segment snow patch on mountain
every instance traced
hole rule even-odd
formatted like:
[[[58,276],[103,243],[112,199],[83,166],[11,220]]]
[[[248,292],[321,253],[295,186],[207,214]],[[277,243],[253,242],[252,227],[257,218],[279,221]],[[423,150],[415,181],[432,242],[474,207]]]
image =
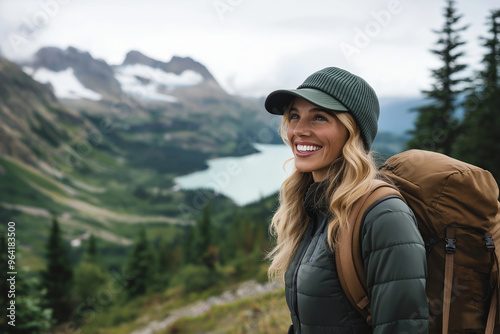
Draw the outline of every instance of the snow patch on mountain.
[[[54,90],[55,95],[59,98],[80,99],[84,98],[86,99],[98,101],[103,97],[100,94],[83,86],[79,80],[75,76],[72,68],[67,68],[66,70],[55,72],[43,67],[36,70],[29,67],[23,67],[23,71],[29,75],[34,79],[42,83],[50,83]]]
[[[154,68],[141,64],[120,66],[115,69],[115,76],[121,85],[123,91],[124,91],[145,100],[157,100],[169,102],[174,102],[178,101],[175,97],[164,93],[178,87],[193,86],[202,82],[203,78],[201,74],[191,70],[187,70],[178,75],[174,73],[166,72],[158,68]]]

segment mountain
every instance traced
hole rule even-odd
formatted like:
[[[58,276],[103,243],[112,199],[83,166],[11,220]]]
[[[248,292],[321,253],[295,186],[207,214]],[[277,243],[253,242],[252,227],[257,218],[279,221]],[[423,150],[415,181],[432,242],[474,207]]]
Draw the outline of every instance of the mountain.
[[[29,74],[36,80],[50,84],[55,94],[65,106],[87,116],[97,126],[103,119],[127,129],[127,134],[121,133],[115,136],[120,145],[126,144],[129,140],[149,146],[151,140],[162,146],[174,146],[181,149],[199,151],[211,156],[232,155],[241,155],[237,147],[237,141],[259,142],[258,133],[263,128],[269,128],[273,118],[262,111],[260,101],[229,95],[219,85],[212,74],[201,64],[190,58],[173,57],[169,62],[159,61],[146,56],[137,51],[130,51],[121,65],[110,65],[102,60],[94,59],[89,53],[80,51],[72,47],[63,50],[52,47],[39,49],[31,61],[20,64],[25,72]],[[273,125],[273,135],[268,142],[280,142]]]
[[[32,60],[21,65],[27,68],[37,80],[44,82],[50,81],[55,90],[56,95],[61,98],[77,98],[81,97],[93,99],[107,98],[119,95],[121,91],[119,82],[115,79],[113,69],[104,61],[95,59],[87,52],[82,52],[73,47],[68,47],[65,51],[55,47],[46,47],[41,49],[34,55]]]
[[[215,99],[224,99],[231,98],[219,85],[213,76],[205,66],[188,57],[184,58],[175,56],[168,62],[159,61],[148,57],[137,51],[129,51],[126,56],[124,62],[120,65],[113,66],[114,71],[123,91],[149,104],[165,102],[170,103],[182,103],[182,91],[188,90],[189,99],[199,96],[201,92],[205,96],[211,96]]]
[[[185,71],[192,71],[201,75],[204,80],[208,80],[215,81],[215,79],[205,66],[188,57],[179,57],[175,56],[168,62],[159,61],[148,57],[137,51],[131,50],[133,51],[128,52],[122,65],[123,66],[138,65],[144,65],[148,67],[161,69],[166,72],[170,72],[180,76]]]
[[[203,191],[203,197],[197,192],[174,189],[174,177],[206,168],[206,161],[211,158],[232,155],[244,155],[256,152],[252,145],[256,142],[278,142],[276,118],[262,112],[260,101],[228,95],[202,65],[192,60],[174,57],[170,62],[153,61],[150,65],[136,52],[129,53],[124,64],[112,66],[76,49],[43,48],[28,62],[17,64],[0,57],[0,208],[0,220],[3,224],[9,221],[18,221],[18,232],[25,246],[23,264],[38,270],[44,263],[40,260],[52,215],[57,217],[68,240],[79,240],[90,233],[97,237],[106,256],[106,265],[119,265],[142,224],[146,224],[159,235],[166,235],[173,238],[183,231],[181,226],[192,222],[206,197],[220,206],[236,207],[232,201],[218,194]],[[133,80],[143,95],[133,94],[125,84]],[[160,95],[161,99],[150,99],[149,92]],[[155,74],[146,78],[140,71]]]
[[[47,161],[61,158],[60,153],[61,145],[76,140],[78,134],[95,131],[95,127],[90,122],[75,111],[65,107],[56,98],[49,87],[33,80],[16,65],[4,58],[0,58],[0,117],[2,121],[0,125],[0,153],[35,167],[48,169]]]
[[[126,92],[140,99],[151,101],[175,102],[176,98],[167,93],[177,87],[193,86],[211,81],[212,86],[220,88],[212,74],[203,65],[188,57],[184,58],[175,56],[168,62],[159,61],[146,56],[136,50],[128,52],[122,64],[111,66],[102,60],[93,58],[88,52],[81,51],[73,47],[69,47],[65,50],[55,47],[44,47],[35,53],[31,59],[20,64],[26,72],[40,82],[50,82],[57,97],[64,99],[114,100]]]
[[[38,270],[43,264],[40,260],[52,215],[57,217],[65,232],[64,239],[71,240],[90,232],[102,241],[103,249],[115,250],[131,244],[140,223],[154,224],[158,230],[175,229],[175,225],[185,225],[189,220],[179,218],[178,204],[188,195],[181,192],[164,192],[152,202],[142,199],[137,190],[147,186],[168,189],[173,184],[172,177],[140,167],[134,167],[130,160],[137,152],[138,143],[130,140],[131,147],[119,147],[119,128],[94,123],[86,116],[61,104],[52,92],[50,86],[39,83],[23,72],[19,66],[4,58],[0,58],[0,165],[0,219],[2,226],[11,220],[17,222],[16,234],[23,243],[23,264]],[[190,158],[194,161],[192,168],[203,168],[205,155],[179,149],[179,161],[185,165],[166,166],[166,170],[189,170]],[[119,253],[109,256],[110,263],[123,256]],[[162,202],[172,200],[171,204]]]
[[[184,58],[175,56],[168,62],[154,59],[134,50],[128,52],[120,65],[109,65],[103,60],[94,59],[88,52],[80,51],[73,47],[69,47],[65,50],[53,47],[44,47],[36,53],[31,61],[20,64],[25,71],[41,82],[47,82],[52,85],[55,95],[62,100],[64,104],[71,108],[88,114],[109,115],[110,109],[129,110],[133,109],[143,117],[148,117],[148,110],[170,110],[159,115],[163,120],[170,120],[173,113],[176,119],[185,115],[189,124],[191,115],[197,118],[199,114],[210,112],[212,117],[220,117],[219,109],[224,117],[247,108],[256,109],[249,118],[258,118],[260,122],[268,123],[272,121],[262,111],[262,100],[251,101],[226,94],[205,66],[189,57]],[[402,135],[412,128],[416,114],[410,112],[411,109],[423,104],[424,100],[418,97],[380,97],[381,111],[379,123],[379,131]],[[207,138],[200,141],[190,139],[202,148],[205,143],[218,144]],[[228,129],[235,127],[221,119]],[[198,124],[190,124],[191,128],[198,128],[200,122],[193,122]],[[237,120],[249,114],[234,115]],[[226,139],[235,140],[234,136]],[[213,151],[207,147],[205,151]],[[227,109],[227,105],[233,106]]]

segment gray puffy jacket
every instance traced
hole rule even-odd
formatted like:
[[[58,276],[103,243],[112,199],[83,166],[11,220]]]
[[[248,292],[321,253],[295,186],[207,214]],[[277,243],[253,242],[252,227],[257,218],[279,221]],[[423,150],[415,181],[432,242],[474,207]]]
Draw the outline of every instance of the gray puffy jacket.
[[[376,203],[367,214],[361,232],[362,253],[371,303],[372,325],[370,327],[351,305],[342,290],[335,266],[335,257],[327,242],[328,213],[314,198],[319,184],[315,183],[309,189],[305,202],[306,211],[310,219],[302,240],[292,261],[285,275],[286,298],[291,314],[293,328],[290,332],[301,334],[337,333],[335,334],[368,333],[386,334],[393,333],[427,333],[428,321],[428,303],[425,293],[426,259],[425,249],[412,212],[404,202],[397,198],[389,198]]]

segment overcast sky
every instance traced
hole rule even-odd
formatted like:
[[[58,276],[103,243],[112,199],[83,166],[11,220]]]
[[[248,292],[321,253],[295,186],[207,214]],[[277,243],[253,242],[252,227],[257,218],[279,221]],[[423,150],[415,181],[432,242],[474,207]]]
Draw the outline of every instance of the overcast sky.
[[[172,56],[189,56],[205,65],[225,89],[232,93],[251,96],[263,96],[275,89],[296,87],[312,72],[328,66],[342,67],[365,78],[381,97],[394,96],[415,96],[430,85],[430,69],[440,64],[436,57],[429,52],[438,37],[432,30],[442,28],[445,1],[431,0],[275,0],[143,0],[139,1],[117,0],[0,0],[0,49],[5,56],[13,60],[29,56],[42,46],[75,47],[113,64],[120,64],[129,50],[137,50],[155,59],[169,61]],[[463,35],[467,43],[463,49],[468,56],[463,59],[474,69],[479,69],[479,61],[484,51],[478,40],[479,35],[487,35],[485,23],[490,10],[500,8],[497,0],[457,0],[457,11],[463,15],[461,23],[471,25]]]

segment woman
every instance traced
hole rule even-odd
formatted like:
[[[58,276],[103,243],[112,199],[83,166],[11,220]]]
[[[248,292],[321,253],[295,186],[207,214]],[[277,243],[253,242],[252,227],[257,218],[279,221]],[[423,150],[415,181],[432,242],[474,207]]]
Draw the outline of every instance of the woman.
[[[292,324],[288,333],[427,333],[428,317],[428,306],[425,293],[426,257],[424,245],[411,210],[398,198],[385,198],[367,211],[360,234],[364,267],[367,274],[368,292],[371,303],[372,326],[368,325],[364,319],[351,305],[342,290],[335,267],[334,248],[337,230],[346,228],[348,215],[355,202],[368,191],[378,174],[370,149],[377,132],[379,105],[375,92],[363,79],[344,70],[331,67],[312,74],[295,90],[280,90],[272,92],[264,103],[269,113],[283,115],[282,138],[291,147],[294,155],[295,169],[282,185],[280,193],[280,205],[272,220],[271,231],[277,238],[277,245],[268,256],[272,261],[269,271],[271,277],[280,277],[285,283],[287,303],[291,313]],[[396,226],[398,231],[397,235],[392,234]]]

